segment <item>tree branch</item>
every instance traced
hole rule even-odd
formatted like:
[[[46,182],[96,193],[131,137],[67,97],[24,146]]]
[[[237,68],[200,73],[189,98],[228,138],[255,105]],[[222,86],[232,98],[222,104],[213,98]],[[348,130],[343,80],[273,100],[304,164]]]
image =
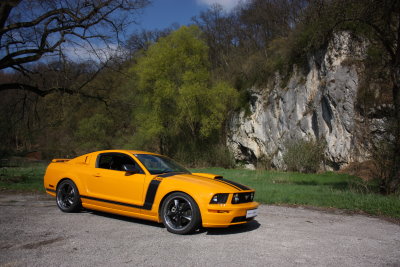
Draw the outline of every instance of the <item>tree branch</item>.
[[[11,9],[15,13],[16,17],[23,16],[25,6],[20,6],[16,8],[22,1],[4,1],[0,3],[0,23],[4,21],[0,28],[0,49],[5,50],[0,60],[0,69],[9,68],[16,64],[22,64],[37,61],[41,59],[43,55],[55,52],[56,48],[66,41],[72,41],[65,38],[69,35],[73,35],[81,40],[87,41],[88,39],[99,38],[106,42],[107,35],[113,33],[113,37],[119,38],[119,31],[123,30],[124,21],[123,16],[113,17],[116,11],[129,12],[142,8],[148,4],[149,0],[115,0],[87,1],[88,4],[77,4],[73,1],[64,0],[59,2],[45,1],[41,8],[42,14],[34,18],[30,21],[23,21],[15,22],[11,20],[11,24],[6,25]],[[101,34],[91,34],[101,26]],[[103,29],[105,24],[109,31],[111,27],[110,33]],[[39,39],[39,43],[35,42]]]
[[[87,98],[98,100],[103,102],[107,105],[108,104],[106,100],[103,97],[99,96],[92,95],[68,88],[57,87],[55,88],[51,88],[47,90],[42,90],[35,86],[30,85],[21,83],[7,83],[3,84],[0,84],[0,93],[1,91],[12,90],[21,90],[29,92],[31,92],[42,97],[56,92],[65,93],[71,95],[79,95],[84,97]]]
[[[7,1],[3,0],[0,4],[0,28],[3,28],[7,20],[12,9],[19,4],[20,0],[11,0]],[[1,33],[0,35],[0,40],[1,38]]]

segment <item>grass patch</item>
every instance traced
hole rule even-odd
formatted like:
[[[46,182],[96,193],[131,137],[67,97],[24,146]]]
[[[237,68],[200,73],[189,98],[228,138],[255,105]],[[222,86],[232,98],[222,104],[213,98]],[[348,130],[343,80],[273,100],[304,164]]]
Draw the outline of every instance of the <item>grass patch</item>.
[[[222,175],[226,178],[250,186],[256,190],[255,200],[267,204],[286,204],[305,205],[343,209],[360,212],[361,211],[372,215],[387,216],[394,218],[400,218],[400,196],[396,195],[386,196],[378,194],[378,185],[373,182],[366,182],[356,177],[344,174],[340,174],[332,172],[328,172],[320,174],[308,174],[272,171],[227,169],[217,168],[209,168],[205,169],[196,169],[191,171],[196,172],[201,172],[212,173]]]
[[[4,167],[0,168],[0,189],[4,190],[27,191],[39,191],[44,192],[43,179],[47,164],[40,163],[34,164],[30,163],[32,164],[28,164],[16,167]]]

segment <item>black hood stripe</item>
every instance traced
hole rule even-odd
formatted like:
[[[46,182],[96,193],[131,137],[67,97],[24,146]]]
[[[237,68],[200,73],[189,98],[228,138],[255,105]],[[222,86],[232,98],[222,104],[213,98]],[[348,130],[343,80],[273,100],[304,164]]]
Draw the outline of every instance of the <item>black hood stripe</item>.
[[[250,188],[239,183],[234,182],[230,180],[225,179],[221,179],[221,180],[226,182],[241,189],[242,190],[250,190]]]
[[[222,179],[214,179],[214,181],[217,181],[224,184],[232,187],[235,188],[235,189],[240,191],[241,189],[238,187],[230,183],[229,183]]]
[[[171,173],[166,173],[158,175],[157,176],[157,177],[161,177],[164,178],[173,176],[181,174],[185,174],[182,172],[169,172]]]

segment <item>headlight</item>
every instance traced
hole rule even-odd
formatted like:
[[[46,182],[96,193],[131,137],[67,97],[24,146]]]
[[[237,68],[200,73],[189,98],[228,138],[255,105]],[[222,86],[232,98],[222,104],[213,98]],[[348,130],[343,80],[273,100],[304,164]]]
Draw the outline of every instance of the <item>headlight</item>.
[[[234,204],[239,203],[240,200],[239,195],[240,194],[237,193],[233,194],[232,203]]]
[[[228,198],[228,194],[224,193],[218,193],[220,194],[215,194],[212,198],[210,202],[210,204],[222,204],[226,203],[226,202]]]

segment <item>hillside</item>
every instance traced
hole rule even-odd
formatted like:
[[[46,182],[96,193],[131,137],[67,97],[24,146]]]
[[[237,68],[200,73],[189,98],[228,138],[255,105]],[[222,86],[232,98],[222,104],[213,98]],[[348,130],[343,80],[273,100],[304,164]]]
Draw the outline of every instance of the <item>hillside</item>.
[[[335,34],[326,49],[321,55],[311,55],[308,59],[308,69],[305,73],[293,66],[293,72],[285,82],[278,72],[264,88],[255,86],[249,89],[251,95],[250,112],[243,110],[232,116],[229,127],[227,143],[234,153],[236,159],[244,162],[249,168],[254,168],[257,162],[268,159],[273,168],[286,169],[283,157],[291,140],[317,140],[324,142],[325,168],[337,170],[352,162],[361,162],[371,158],[371,147],[375,147],[385,134],[385,124],[388,118],[380,116],[377,110],[388,109],[388,114],[393,114],[393,106],[387,105],[378,106],[366,111],[367,116],[357,108],[359,92],[365,72],[364,60],[366,52],[366,47],[365,43],[352,39],[348,31]]]

